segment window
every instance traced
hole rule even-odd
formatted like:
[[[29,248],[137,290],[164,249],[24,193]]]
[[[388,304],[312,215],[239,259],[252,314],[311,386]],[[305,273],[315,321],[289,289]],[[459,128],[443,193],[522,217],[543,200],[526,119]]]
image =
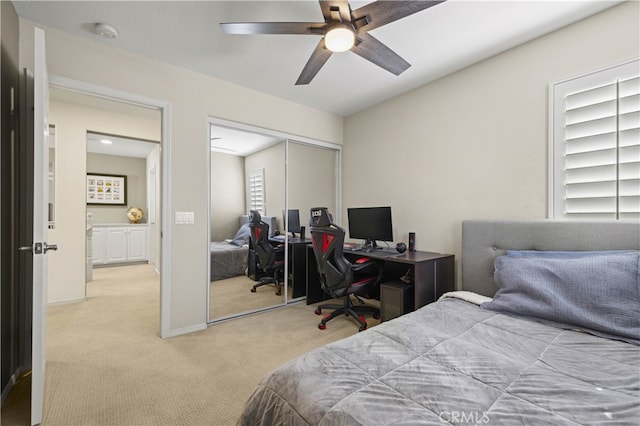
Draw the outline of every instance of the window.
[[[609,219],[613,220],[640,219],[640,60],[635,60],[624,64],[552,85],[550,116],[551,133],[550,144],[550,216],[555,218],[578,219]]]
[[[266,215],[264,173],[264,169],[260,169],[255,171],[251,172],[249,180],[249,202],[250,210],[255,210],[259,211],[261,215]]]

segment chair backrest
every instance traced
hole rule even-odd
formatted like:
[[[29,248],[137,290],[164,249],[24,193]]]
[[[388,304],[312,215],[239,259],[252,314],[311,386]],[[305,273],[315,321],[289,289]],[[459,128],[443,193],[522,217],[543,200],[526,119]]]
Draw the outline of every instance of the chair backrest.
[[[250,212],[249,221],[251,247],[258,257],[259,265],[263,270],[270,269],[276,259],[276,255],[274,247],[269,241],[269,224],[261,220],[261,214],[257,211],[254,210]]]
[[[353,278],[353,271],[351,263],[345,257],[343,251],[343,247],[345,235],[345,230],[331,222],[327,208],[321,207],[310,209],[310,232],[320,280],[323,290],[334,296],[339,296],[342,290],[346,289],[351,285]]]

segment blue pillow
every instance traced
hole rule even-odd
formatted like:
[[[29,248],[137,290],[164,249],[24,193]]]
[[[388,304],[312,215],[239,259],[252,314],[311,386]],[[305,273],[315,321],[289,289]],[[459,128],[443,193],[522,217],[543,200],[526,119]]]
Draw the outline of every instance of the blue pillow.
[[[500,256],[495,259],[495,281],[498,289],[492,301],[483,303],[481,308],[493,311],[524,315],[568,325],[582,329],[616,336],[640,345],[640,251],[621,251],[616,252],[539,252],[534,256],[528,256],[522,253]]]
[[[241,247],[241,246],[249,244],[250,234],[250,228],[248,223],[242,225],[233,238],[229,243],[233,245]]]

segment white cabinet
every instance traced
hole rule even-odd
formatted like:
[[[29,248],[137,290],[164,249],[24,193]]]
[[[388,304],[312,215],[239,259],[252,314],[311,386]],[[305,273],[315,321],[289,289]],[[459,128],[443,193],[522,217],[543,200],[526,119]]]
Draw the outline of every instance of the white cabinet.
[[[128,229],[127,248],[127,259],[130,261],[142,261],[147,260],[147,227],[143,228],[140,227],[136,228],[132,228]]]
[[[115,225],[94,225],[93,230],[93,265],[147,261],[147,225]]]
[[[93,265],[106,263],[106,229],[94,225],[92,229],[92,252],[91,257]]]
[[[118,227],[116,228],[106,228],[106,263],[119,263],[128,261],[127,249],[128,245],[128,229],[123,227]]]

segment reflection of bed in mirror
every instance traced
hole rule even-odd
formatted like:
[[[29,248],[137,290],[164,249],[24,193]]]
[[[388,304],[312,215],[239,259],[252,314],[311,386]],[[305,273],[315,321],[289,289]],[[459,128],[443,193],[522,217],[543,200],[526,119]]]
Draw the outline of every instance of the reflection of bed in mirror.
[[[249,237],[248,215],[241,215],[239,220],[240,226],[233,238],[222,241],[214,241],[210,242],[210,281],[216,281],[230,278],[246,274],[248,265]],[[273,217],[263,217],[263,220],[270,224],[270,234],[276,230],[276,219]]]

